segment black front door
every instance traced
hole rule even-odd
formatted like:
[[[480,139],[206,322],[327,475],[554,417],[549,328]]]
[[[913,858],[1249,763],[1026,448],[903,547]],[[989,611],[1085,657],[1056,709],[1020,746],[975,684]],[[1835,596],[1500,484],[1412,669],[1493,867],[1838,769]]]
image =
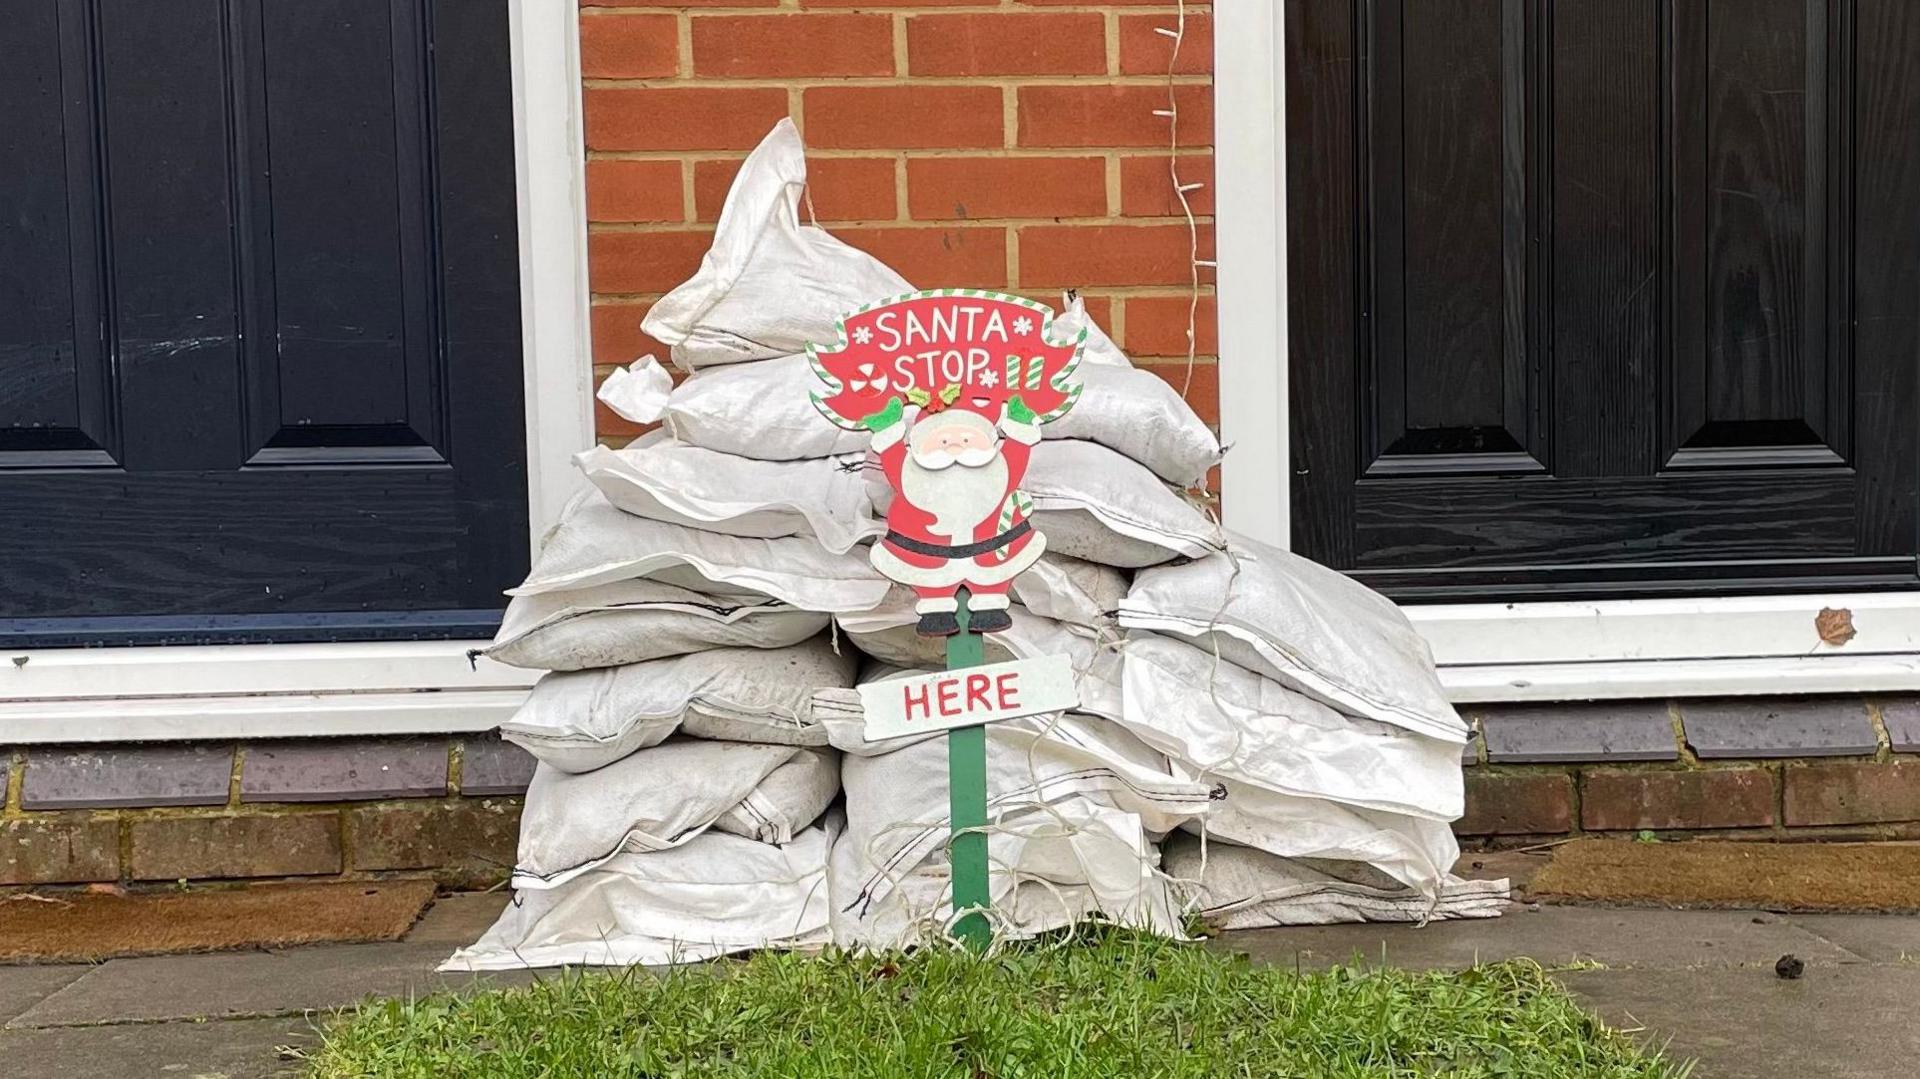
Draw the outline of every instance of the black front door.
[[[1910,0],[1287,0],[1294,546],[1405,600],[1913,587],[1916,579],[1916,384],[1920,351],[1920,5]]]
[[[0,91],[0,643],[19,645],[347,639],[484,634],[526,564],[528,543],[507,0],[6,0]]]

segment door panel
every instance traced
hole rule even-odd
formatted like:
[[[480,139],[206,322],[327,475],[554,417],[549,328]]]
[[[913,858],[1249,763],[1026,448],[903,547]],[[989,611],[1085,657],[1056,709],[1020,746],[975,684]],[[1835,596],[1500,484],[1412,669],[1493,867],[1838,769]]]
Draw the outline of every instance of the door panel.
[[[1523,342],[1507,316],[1520,312],[1519,275],[1509,272],[1508,253],[1519,250],[1520,213],[1505,200],[1507,158],[1501,88],[1505,63],[1501,5],[1470,0],[1376,8],[1372,29],[1377,46],[1405,57],[1406,64],[1381,74],[1376,113],[1378,123],[1405,132],[1404,140],[1378,140],[1369,148],[1375,218],[1372,239],[1375,398],[1366,475],[1381,476],[1433,471],[1458,455],[1473,455],[1475,469],[1539,470],[1530,450],[1529,393]]]
[[[0,507],[0,639],[12,644],[341,639],[486,633],[527,561],[527,532],[510,75],[505,2],[337,0],[301,5],[252,0],[7,0],[17,48],[0,71],[0,141],[11,160],[35,163],[0,176]]]
[[[1406,600],[1915,586],[1915,451],[1911,422],[1920,340],[1908,308],[1867,334],[1866,310],[1890,310],[1920,261],[1914,170],[1920,157],[1920,13],[1884,0],[1295,0],[1287,6],[1295,536],[1300,549]]]

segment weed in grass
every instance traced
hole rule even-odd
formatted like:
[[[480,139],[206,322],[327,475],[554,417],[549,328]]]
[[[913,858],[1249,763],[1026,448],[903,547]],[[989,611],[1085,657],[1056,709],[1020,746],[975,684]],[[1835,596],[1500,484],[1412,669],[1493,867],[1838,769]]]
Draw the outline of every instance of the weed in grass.
[[[315,1079],[358,1077],[730,1077],[944,1079],[1287,1077],[1393,1079],[1420,1077],[1681,1079],[1688,1069],[1638,1048],[1584,1011],[1538,966],[1525,960],[1435,974],[1351,967],[1304,973],[1251,964],[1245,957],[1118,931],[1086,929],[984,958],[946,949],[880,956],[760,954],[743,961],[661,972],[565,973],[522,988],[371,1002],[330,1022],[309,1064]]]

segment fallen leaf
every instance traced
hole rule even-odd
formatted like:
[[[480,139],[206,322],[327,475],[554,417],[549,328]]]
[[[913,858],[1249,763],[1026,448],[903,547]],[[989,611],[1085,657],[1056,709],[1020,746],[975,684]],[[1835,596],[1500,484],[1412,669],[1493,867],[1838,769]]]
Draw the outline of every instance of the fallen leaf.
[[[1857,632],[1853,624],[1851,611],[1847,609],[1822,608],[1815,617],[1815,630],[1823,642],[1837,646],[1845,645],[1855,637]]]

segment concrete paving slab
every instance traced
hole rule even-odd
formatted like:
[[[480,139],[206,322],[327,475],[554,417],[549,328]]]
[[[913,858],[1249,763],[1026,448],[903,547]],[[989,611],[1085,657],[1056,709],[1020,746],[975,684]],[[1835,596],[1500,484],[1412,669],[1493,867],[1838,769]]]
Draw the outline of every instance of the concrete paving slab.
[[[1843,914],[1820,915],[1795,914],[1782,916],[1792,923],[1870,962],[1881,963],[1910,963],[1920,970],[1920,917],[1908,915]]]
[[[1774,1079],[1817,1076],[1823,1079],[1906,1079],[1914,1074],[1914,1061],[1920,1058],[1920,1026],[1912,1022],[1913,1001],[1920,996],[1920,968],[1858,964],[1810,969],[1800,981],[1779,980],[1770,969],[1731,971],[1612,970],[1567,972],[1559,977],[1579,998],[1617,1028],[1645,1027],[1636,1036],[1679,1057],[1696,1059],[1698,1079]]]
[[[45,965],[0,966],[0,1025],[5,1023],[28,1010],[46,997],[77,980],[93,968],[87,965],[76,964],[72,965]]]
[[[176,1019],[256,1017],[346,1007],[371,995],[400,996],[479,984],[496,985],[523,984],[533,978],[526,971],[488,975],[437,975],[433,969],[452,949],[436,942],[306,947],[285,951],[132,958],[108,961],[8,1022],[6,1029],[133,1021],[146,1022]]]
[[[1676,969],[1772,965],[1782,954],[1794,953],[1810,964],[1835,965],[1860,961],[1853,954],[1783,920],[1741,911],[1628,910],[1548,906],[1532,911],[1522,908],[1496,919],[1437,922],[1420,929],[1410,925],[1337,925],[1242,931],[1216,938],[1213,945],[1247,952],[1257,960],[1287,966],[1322,967],[1346,962],[1356,956],[1370,964],[1385,963],[1415,969],[1457,969],[1526,955],[1551,968],[1586,960],[1611,967]]]
[[[312,1047],[318,1040],[307,1019],[295,1017],[200,1023],[130,1024],[0,1032],[0,1073],[11,1079],[62,1079],[73,1076],[153,1076],[186,1079],[260,1079],[301,1074],[301,1063],[283,1057],[279,1046]]]
[[[461,893],[439,898],[404,938],[407,943],[444,945],[448,951],[474,943],[491,926],[508,903],[510,893],[503,890],[495,893]]]

